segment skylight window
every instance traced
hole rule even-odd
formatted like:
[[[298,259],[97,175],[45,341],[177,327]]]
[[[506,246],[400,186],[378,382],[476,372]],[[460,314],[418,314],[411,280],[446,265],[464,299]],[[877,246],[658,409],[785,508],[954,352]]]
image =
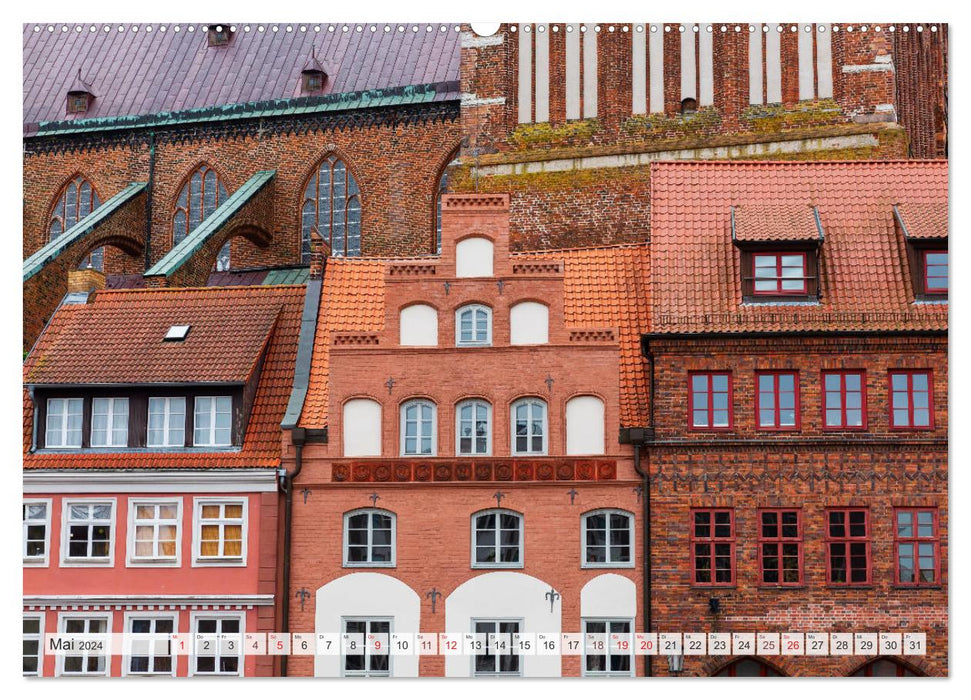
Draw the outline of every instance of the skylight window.
[[[168,330],[164,339],[164,341],[184,341],[191,327],[190,325],[172,325]]]

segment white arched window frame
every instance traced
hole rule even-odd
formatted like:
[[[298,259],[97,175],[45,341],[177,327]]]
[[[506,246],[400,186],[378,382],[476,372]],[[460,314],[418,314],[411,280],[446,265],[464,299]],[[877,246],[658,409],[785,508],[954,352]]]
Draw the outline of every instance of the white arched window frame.
[[[343,457],[353,457],[381,456],[382,446],[382,409],[379,402],[366,398],[350,399],[343,405],[342,416]]]
[[[344,514],[343,541],[343,567],[394,567],[396,563],[396,515],[388,510],[372,508],[354,510]]]
[[[402,404],[400,412],[400,451],[402,456],[435,456],[437,452],[437,406],[431,401],[424,399],[415,399]]]
[[[581,567],[586,568],[632,568],[634,564],[634,517],[632,513],[617,509],[599,509],[585,513],[581,517]]]
[[[571,398],[566,404],[566,454],[571,456],[586,455],[603,455],[605,451],[605,411],[604,402],[596,396],[586,395]]]
[[[511,408],[511,450],[513,455],[546,455],[548,451],[548,408],[546,402],[541,399],[531,397],[516,401]]]
[[[426,304],[412,304],[400,310],[399,317],[399,344],[403,346],[419,346],[430,347],[438,345],[438,310]]]
[[[490,403],[481,399],[471,399],[460,402],[456,408],[456,446],[455,450],[457,455],[492,455],[492,407]]]
[[[541,302],[525,301],[513,305],[510,309],[510,345],[524,345],[545,344],[549,343],[549,308]]]
[[[490,346],[492,342],[492,308],[479,304],[471,304],[459,308],[456,312],[455,322],[456,326],[456,346]]]
[[[471,530],[472,568],[521,568],[524,564],[524,519],[522,514],[508,509],[490,509],[475,513],[472,517]]]
[[[456,277],[460,278],[483,277],[493,277],[494,252],[494,244],[490,239],[482,237],[469,237],[458,242],[456,246]]]

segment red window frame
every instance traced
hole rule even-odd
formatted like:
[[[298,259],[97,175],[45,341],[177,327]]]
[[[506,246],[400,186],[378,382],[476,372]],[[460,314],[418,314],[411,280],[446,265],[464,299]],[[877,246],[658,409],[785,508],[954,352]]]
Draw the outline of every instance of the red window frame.
[[[828,508],[825,513],[826,543],[826,563],[827,585],[837,587],[858,587],[872,585],[872,553],[871,532],[869,509],[865,507],[841,507],[839,508]],[[865,570],[865,581],[852,581],[852,544],[864,544]],[[843,557],[847,560],[844,569],[846,577],[846,581],[835,581],[833,577],[834,572],[832,567],[833,551],[834,545],[843,545],[844,549]],[[849,528],[850,514],[863,512],[864,535],[851,536]],[[842,536],[833,536],[832,531],[833,524],[831,516],[839,513],[843,514],[843,524],[844,532]]]
[[[921,507],[900,507],[894,508],[893,516],[895,584],[899,586],[912,587],[941,587],[941,569],[939,523],[939,515],[937,507]],[[920,581],[919,550],[919,544],[930,544],[933,548],[933,560],[934,582]],[[906,582],[901,580],[900,553],[899,546],[908,544],[913,546],[912,552],[914,581]],[[903,536],[899,535],[898,517],[899,513],[911,513],[912,536]],[[930,513],[932,534],[928,536],[920,536],[917,523],[918,513]]]
[[[752,255],[752,293],[756,296],[808,296],[807,268],[808,264],[807,253],[802,251],[754,251]],[[800,256],[802,260],[802,275],[800,279],[802,286],[800,290],[783,290],[783,280],[791,281],[798,278],[782,278],[782,256]],[[771,290],[757,290],[757,281],[767,281],[773,278],[756,278],[756,259],[760,257],[774,257],[776,264],[775,288]]]
[[[767,508],[758,510],[758,539],[759,547],[758,554],[760,578],[759,585],[766,587],[784,587],[801,586],[804,582],[803,572],[804,568],[803,527],[801,508]],[[786,569],[783,566],[783,559],[792,555],[784,555],[784,545],[796,545],[796,581],[785,581],[783,573]],[[783,536],[783,513],[790,514],[794,513],[796,517],[795,525],[797,533],[793,536]],[[764,515],[776,515],[776,535],[766,536],[765,531]],[[766,581],[765,574],[771,570],[776,571],[778,575],[776,582]],[[774,569],[766,569],[766,557],[775,557],[777,564]],[[767,554],[774,550],[774,554]]]
[[[729,431],[733,429],[734,420],[733,411],[733,377],[731,371],[690,371],[688,375],[688,425],[690,430],[697,431]],[[713,376],[725,376],[727,380],[728,422],[726,426],[715,426],[711,425],[714,409],[714,396],[716,392],[712,391],[712,380]],[[703,408],[708,412],[709,420],[709,425],[696,425],[694,421],[694,410],[695,412],[693,381],[697,376],[703,376],[707,378],[707,387],[706,391],[707,405]]]
[[[758,430],[765,431],[797,431],[801,429],[800,386],[800,375],[798,370],[760,370],[756,372],[755,391],[755,424]],[[783,375],[792,375],[794,379],[794,425],[780,425],[781,412],[780,405],[779,377]],[[772,425],[762,425],[761,420],[760,402],[761,392],[759,386],[761,376],[770,376],[774,378],[773,384],[774,406],[774,421]]]
[[[866,370],[826,370],[821,373],[822,384],[821,388],[822,404],[822,430],[855,431],[866,431],[868,422]],[[861,390],[861,426],[856,426],[847,425],[846,393],[846,375],[859,375]],[[828,410],[831,410],[827,403],[829,393],[826,387],[826,380],[827,376],[840,376],[840,425],[828,425],[827,420]]]
[[[949,260],[948,249],[937,249],[926,249],[921,251],[921,261],[923,270],[924,282],[924,292],[928,294],[948,294],[949,270]],[[948,276],[943,278],[936,276],[931,277],[928,273],[928,263],[927,258],[929,254],[941,254],[948,255]],[[944,287],[932,286],[931,280],[937,280],[944,279]]]
[[[736,576],[735,547],[735,525],[734,508],[697,508],[690,511],[690,556],[692,564],[692,586],[709,588],[724,587],[731,587],[735,585]],[[715,581],[715,575],[717,571],[715,559],[723,555],[719,555],[716,550],[717,545],[728,545],[730,564],[729,571],[730,581]],[[714,529],[716,514],[728,514],[729,536],[716,536]],[[696,515],[708,514],[708,534],[704,536],[698,536],[697,531]],[[698,581],[698,572],[708,570],[711,581]],[[709,566],[703,569],[698,568],[698,556],[708,558]],[[703,551],[703,547],[707,547],[707,553],[698,554]]]
[[[901,370],[888,370],[888,417],[891,430],[905,430],[910,431],[933,430],[935,425],[934,396],[933,369],[925,369]],[[927,376],[928,410],[928,425],[914,425],[914,403],[913,376],[923,374]],[[893,379],[895,375],[907,375],[908,419],[908,424],[895,424]]]

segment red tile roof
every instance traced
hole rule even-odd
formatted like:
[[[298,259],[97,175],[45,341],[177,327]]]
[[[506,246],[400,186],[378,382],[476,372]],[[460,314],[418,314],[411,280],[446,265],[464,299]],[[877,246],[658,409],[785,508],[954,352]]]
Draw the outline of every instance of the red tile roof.
[[[945,239],[948,235],[948,203],[945,199],[944,204],[938,203],[933,204],[920,202],[916,203],[908,202],[901,203],[896,207],[906,229],[906,236],[911,239]]]
[[[648,424],[648,391],[645,364],[640,352],[640,334],[649,330],[649,260],[647,244],[638,244],[513,254],[518,259],[548,259],[564,261],[564,313],[567,326],[579,328],[620,327],[621,390],[621,421],[624,426],[644,426]],[[300,423],[304,427],[319,428],[327,425],[328,340],[332,332],[373,332],[382,330],[384,321],[385,270],[390,259],[344,259],[330,258],[328,262],[322,294],[309,389],[304,405]]]
[[[183,309],[182,313],[192,312],[200,325],[188,333],[187,345],[196,331],[204,341],[193,363],[179,362],[193,381],[201,377],[239,377],[236,373],[249,359],[233,367],[221,354],[244,356],[254,347],[268,320],[272,331],[243,445],[235,452],[197,452],[55,453],[30,453],[32,406],[28,392],[24,390],[24,468],[216,468],[277,467],[282,453],[280,425],[291,390],[305,286],[293,286],[104,291],[97,294],[92,304],[61,305],[24,363],[24,381],[41,374],[45,363],[55,357],[57,366],[69,359],[96,373],[92,358],[111,364],[110,354],[121,342],[126,357],[133,344],[128,337],[111,339],[105,335],[99,342],[108,344],[107,353],[100,347],[85,348],[74,334],[87,325],[99,326],[102,320],[114,327],[126,318],[130,329],[125,336],[142,337],[150,328],[152,337],[161,327],[158,322]],[[222,338],[222,350],[210,343],[217,327]],[[136,374],[156,365],[146,361],[145,368],[132,366]],[[161,376],[167,376],[165,368],[157,368]],[[84,334],[85,343],[94,339]]]
[[[327,94],[459,80],[459,34],[452,25],[433,25],[433,31],[425,31],[426,25],[402,25],[405,31],[397,31],[399,24],[386,33],[382,22],[371,32],[371,25],[350,25],[345,33],[338,24],[329,32],[329,24],[320,24],[321,32],[312,31],[317,22],[300,32],[298,24],[290,32],[281,24],[278,31],[257,30],[258,25],[240,23],[228,46],[211,47],[199,23],[191,33],[183,23],[177,33],[172,24],[139,25],[136,33],[129,24],[120,32],[117,25],[81,24],[36,25],[32,23],[23,26],[23,124],[64,120],[67,91],[77,79],[78,69],[97,97],[82,118],[153,114],[208,107],[301,97],[301,73],[314,48],[318,59],[333,70]]]
[[[734,235],[736,240],[742,242],[793,241],[807,241],[819,239],[820,234],[811,202],[788,202],[770,205],[755,203],[734,207]]]
[[[894,227],[893,205],[928,207],[947,210],[948,168],[946,161],[910,161],[906,162],[659,162],[652,165],[652,331],[674,333],[821,330],[938,330],[947,328],[947,304],[914,304],[904,239]],[[811,204],[818,208],[825,239],[821,249],[820,302],[812,305],[742,304],[739,251],[731,241],[730,208],[785,206]]]

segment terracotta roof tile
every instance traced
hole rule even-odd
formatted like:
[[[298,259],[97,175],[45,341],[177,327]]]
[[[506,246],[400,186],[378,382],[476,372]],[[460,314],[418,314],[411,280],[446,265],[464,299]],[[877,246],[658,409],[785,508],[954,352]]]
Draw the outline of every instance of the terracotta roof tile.
[[[28,392],[24,390],[24,469],[57,468],[217,468],[276,467],[280,464],[281,449],[280,425],[291,390],[305,286],[293,286],[101,291],[90,305],[63,305],[56,312],[24,363],[24,378],[37,376],[45,359],[66,352],[82,366],[94,371],[83,347],[74,335],[80,324],[94,323],[104,318],[116,324],[116,317],[127,320],[137,335],[156,321],[142,321],[143,316],[166,317],[178,307],[201,313],[203,306],[211,309],[208,317],[225,319],[218,324],[221,329],[235,328],[222,334],[223,348],[242,346],[233,336],[238,332],[244,337],[266,337],[261,325],[269,318],[272,331],[243,445],[235,452],[194,453],[185,452],[69,453],[30,453],[32,406]],[[196,359],[197,368],[212,370],[209,376],[215,377],[226,370],[219,353],[207,343],[207,350]],[[253,327],[236,328],[240,322]],[[261,322],[245,321],[246,316]],[[72,343],[79,348],[70,351]]]
[[[740,205],[734,208],[734,235],[736,240],[744,242],[779,241],[803,241],[819,239],[820,234],[811,202],[787,202],[776,204],[765,204],[755,203]]]
[[[894,226],[893,205],[903,205],[905,212],[912,205],[946,211],[948,191],[948,167],[946,161],[911,161],[903,162],[679,162],[659,162],[652,165],[652,332],[721,332],[823,330],[938,330],[947,328],[947,304],[914,304],[904,240]],[[813,305],[743,304],[740,280],[740,252],[731,240],[731,208],[803,206],[807,203],[817,207],[826,239],[821,248],[821,301]]]
[[[946,199],[942,205],[939,201],[934,203],[920,202],[903,202],[897,205],[897,209],[906,229],[906,236],[911,239],[943,239],[948,237],[948,203]]]

